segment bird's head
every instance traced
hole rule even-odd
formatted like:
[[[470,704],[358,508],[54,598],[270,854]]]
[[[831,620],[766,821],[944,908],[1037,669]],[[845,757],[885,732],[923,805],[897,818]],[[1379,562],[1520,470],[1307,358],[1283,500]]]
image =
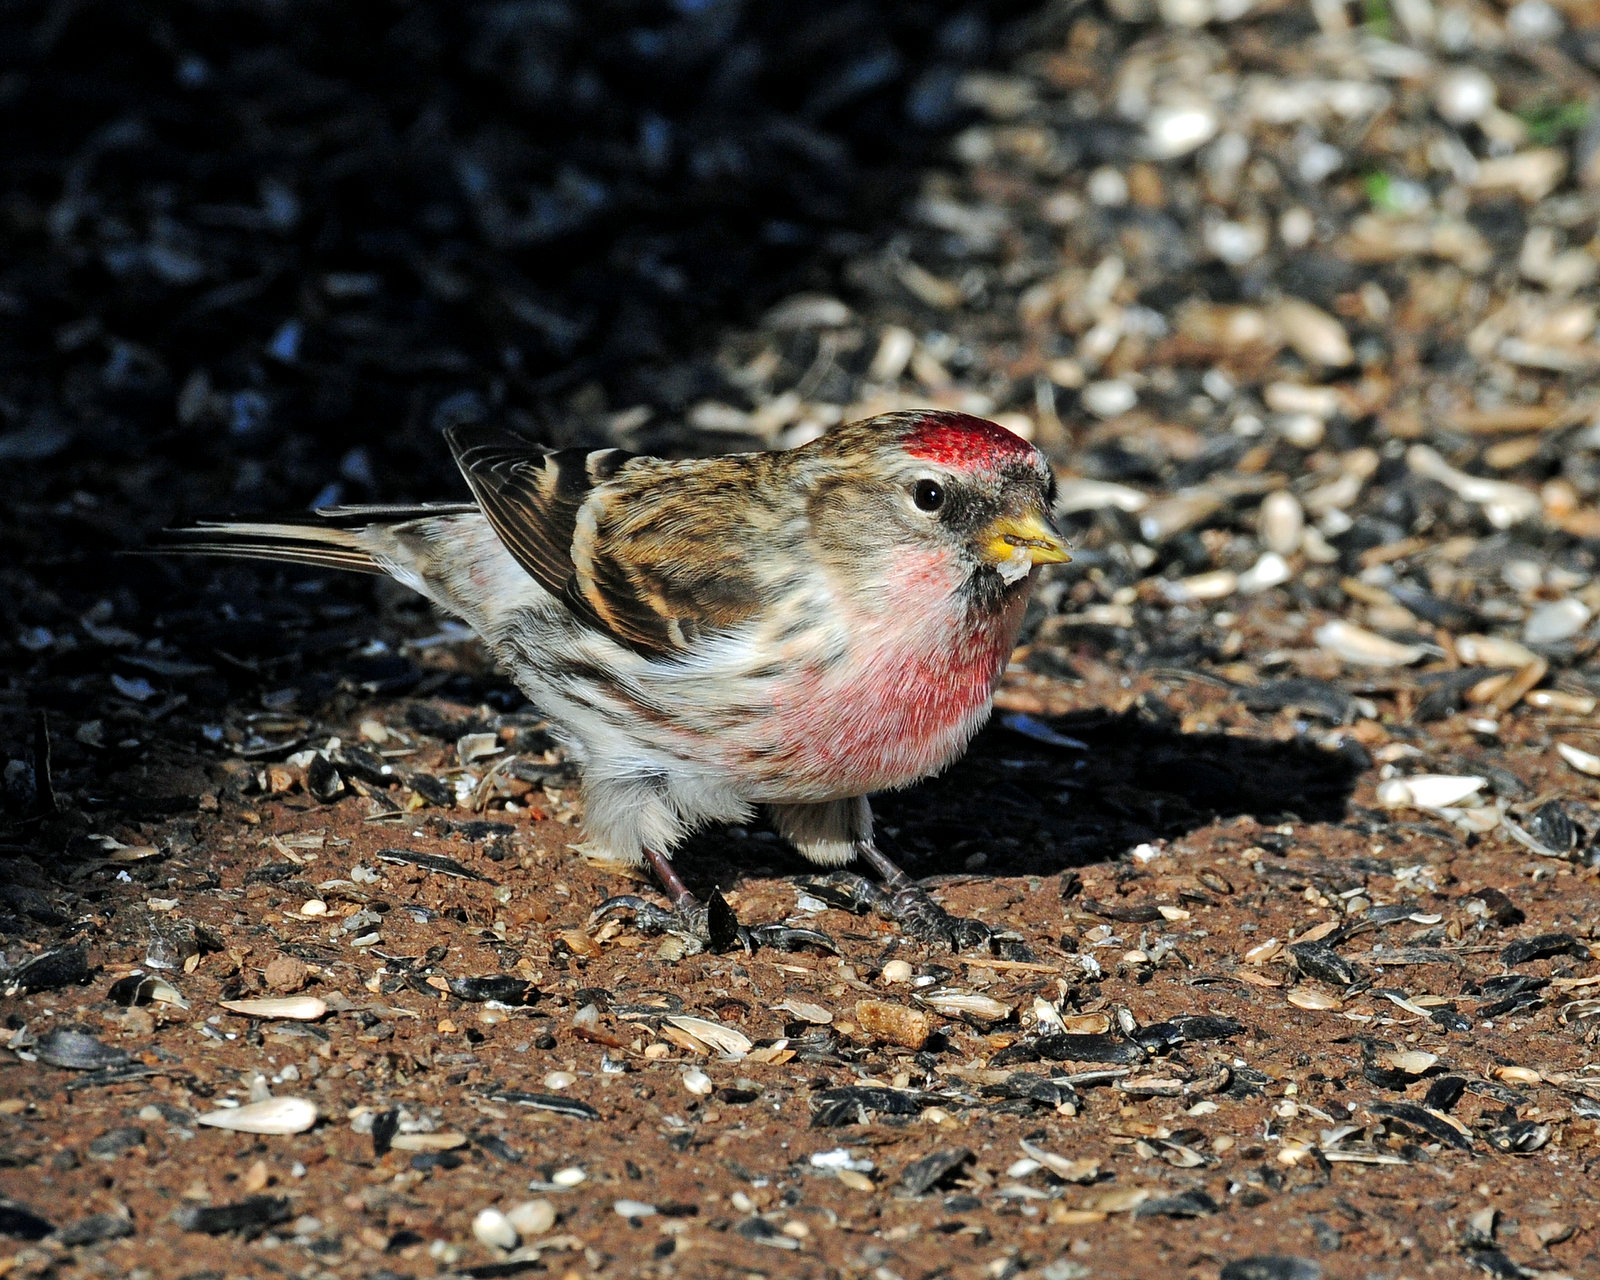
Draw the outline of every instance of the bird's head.
[[[986,597],[1009,595],[1037,566],[1071,559],[1050,515],[1057,485],[1049,463],[1036,447],[992,422],[956,412],[922,411],[883,415],[836,429],[806,447],[836,464],[815,491],[812,520],[871,564],[910,559],[947,568],[951,576]]]

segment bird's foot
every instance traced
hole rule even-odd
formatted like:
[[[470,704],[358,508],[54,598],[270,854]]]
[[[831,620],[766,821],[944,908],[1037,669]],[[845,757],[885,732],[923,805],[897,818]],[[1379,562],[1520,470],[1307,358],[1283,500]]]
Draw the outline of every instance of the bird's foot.
[[[873,882],[854,872],[838,871],[806,884],[807,891],[835,905],[859,914],[871,911],[898,924],[912,937],[957,952],[991,945],[996,932],[978,920],[951,915],[931,897],[926,890],[901,873],[896,881],[886,885]]]
[[[685,956],[707,951],[722,953],[741,945],[747,953],[762,947],[789,952],[810,948],[839,955],[837,944],[824,932],[772,923],[752,926],[742,925],[720,892],[714,888],[704,904],[691,894],[682,894],[674,906],[668,908],[633,894],[617,895],[600,904],[590,916],[591,926],[617,914],[631,913],[636,927],[648,935],[667,934],[686,943]]]
[[[696,954],[702,951],[725,952],[738,942],[738,921],[719,893],[714,892],[711,905],[694,898],[681,899],[675,906],[664,906],[635,894],[617,895],[602,902],[590,915],[590,927],[613,916],[631,914],[635,927],[646,935],[671,935],[689,944],[685,954]]]

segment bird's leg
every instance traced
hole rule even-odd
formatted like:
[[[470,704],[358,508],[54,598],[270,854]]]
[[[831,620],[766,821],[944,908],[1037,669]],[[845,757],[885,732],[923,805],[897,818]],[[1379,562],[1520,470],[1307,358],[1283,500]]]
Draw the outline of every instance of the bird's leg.
[[[706,950],[721,952],[744,940],[740,937],[741,925],[718,889],[713,889],[708,903],[702,903],[689,889],[663,854],[647,848],[644,857],[671,903],[669,909],[631,893],[606,899],[591,915],[591,925],[615,913],[631,912],[639,929],[646,933],[664,933],[679,937],[692,944],[691,954]]]
[[[931,898],[927,891],[877,848],[870,834],[856,841],[855,856],[878,876],[877,884],[854,872],[835,872],[812,884],[812,889],[837,890],[841,905],[856,911],[872,910],[902,926],[911,936],[958,951],[990,944],[995,932],[980,921],[953,916]],[[825,892],[824,897],[836,896]]]
[[[762,945],[790,952],[807,946],[838,954],[832,939],[820,931],[770,924],[751,927],[742,925],[718,889],[714,887],[704,904],[692,893],[663,854],[647,849],[644,856],[672,904],[669,909],[632,894],[617,895],[603,902],[591,915],[591,924],[621,911],[631,912],[638,927],[646,933],[668,933],[692,943],[691,955],[704,950],[723,952],[741,944],[748,953]]]

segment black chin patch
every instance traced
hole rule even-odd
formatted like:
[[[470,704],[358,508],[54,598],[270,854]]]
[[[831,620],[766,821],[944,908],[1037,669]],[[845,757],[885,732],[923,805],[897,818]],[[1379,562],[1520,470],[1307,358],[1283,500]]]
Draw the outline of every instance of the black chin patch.
[[[1026,576],[1008,584],[996,568],[985,564],[977,567],[964,583],[961,591],[973,612],[999,612],[1019,593],[1027,591],[1029,580]]]

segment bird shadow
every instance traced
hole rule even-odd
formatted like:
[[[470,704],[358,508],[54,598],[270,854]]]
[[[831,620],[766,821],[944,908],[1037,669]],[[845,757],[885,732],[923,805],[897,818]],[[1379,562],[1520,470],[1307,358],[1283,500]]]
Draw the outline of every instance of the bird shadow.
[[[918,877],[971,873],[998,876],[1052,875],[1116,858],[1143,843],[1178,840],[1219,820],[1245,816],[1264,824],[1344,821],[1364,759],[1304,741],[1208,732],[1186,732],[1133,710],[1119,714],[1090,710],[1061,717],[1047,726],[1083,748],[1053,745],[1017,731],[1000,717],[980,734],[965,757],[942,775],[906,790],[873,797],[877,828],[890,836],[901,865]],[[806,866],[798,856],[751,857],[750,840],[724,832],[706,832],[687,845],[680,859],[692,879],[729,884],[759,867],[775,874],[794,874]]]

